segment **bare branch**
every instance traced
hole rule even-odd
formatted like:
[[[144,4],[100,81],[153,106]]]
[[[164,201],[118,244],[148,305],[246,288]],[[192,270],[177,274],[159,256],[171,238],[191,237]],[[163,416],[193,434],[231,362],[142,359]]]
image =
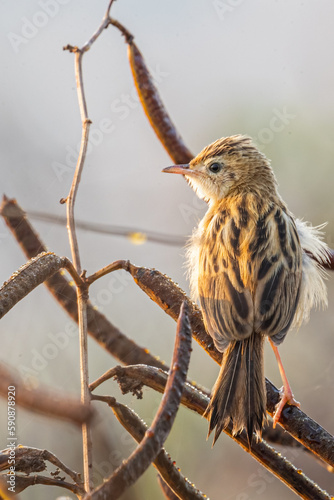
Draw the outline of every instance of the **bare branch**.
[[[250,450],[247,438],[245,433],[235,436],[232,435],[232,425],[228,425],[230,426],[224,431],[246,451],[302,498],[317,500],[329,500],[331,497],[285,458],[264,441],[253,442]],[[122,380],[124,375],[127,377],[138,376],[141,380],[146,385],[163,393],[167,378],[167,374],[157,368],[141,366],[136,370],[132,370],[136,367],[131,367],[121,368],[119,375]],[[185,384],[181,401],[182,404],[195,411],[199,414],[203,415],[209,402],[209,397],[187,384]],[[127,424],[133,417],[128,415],[131,410],[118,403],[116,405],[114,398],[109,398],[113,401],[109,403],[117,417],[124,427],[132,434],[132,427],[136,427],[135,423],[131,425]],[[123,379],[120,387],[124,388],[123,383]],[[99,396],[96,399],[104,398]],[[166,478],[162,475],[167,482]]]
[[[130,365],[125,367],[117,366],[109,370],[95,381],[89,385],[91,391],[95,390],[100,384],[109,379],[112,378],[116,379],[120,386],[122,393],[125,394],[130,392],[135,395],[141,400],[142,394],[142,387],[145,385],[159,392],[163,393],[167,379],[168,373],[160,368],[144,365]],[[196,405],[196,396],[199,392],[209,399],[210,395],[210,390],[203,388],[199,388],[186,381],[183,392],[181,403],[191,409],[201,414],[201,410]]]
[[[44,484],[44,485],[61,487],[71,491],[81,497],[84,493],[84,489],[75,484],[69,483],[60,478],[52,478],[45,476],[36,475],[32,476],[23,476],[19,474],[15,476],[15,492],[19,493],[26,489],[27,487],[39,484]],[[3,483],[5,486],[9,476],[0,474],[0,485]]]
[[[42,283],[53,276],[56,272],[69,265],[66,258],[61,258],[51,252],[44,252],[33,258],[18,269],[0,289],[0,318],[2,318],[6,313],[35,288]]]
[[[146,65],[144,58],[134,42],[133,37],[129,31],[116,20],[112,19],[109,21],[122,32],[128,45],[128,54],[131,70],[140,100],[147,117],[151,125],[162,144],[175,163],[188,163],[194,156],[187,148],[172,121],[153,82],[153,79]]]
[[[123,269],[125,264],[123,263],[126,261],[120,260],[112,263],[106,266],[98,271],[92,275],[86,278],[86,283],[90,285],[95,281],[108,274],[117,270],[122,269]]]
[[[89,386],[92,391],[102,383],[110,378],[114,378],[118,383],[123,394],[131,393],[141,400],[143,384],[161,393],[163,393],[167,378],[167,373],[161,369],[144,365],[133,365],[124,367],[118,365],[105,373]],[[272,443],[301,449],[308,453],[313,453],[282,428],[278,425],[274,430],[272,425],[268,425],[263,429],[262,438]],[[205,396],[209,400],[211,392],[204,388],[200,389],[187,381],[183,390],[181,404],[194,411],[202,415],[202,403],[199,404],[198,395],[199,393]],[[333,472],[333,468],[317,456],[320,465],[325,466],[329,472]]]
[[[80,401],[73,398],[66,397],[48,389],[42,387],[38,389],[26,389],[24,384],[18,374],[14,374],[3,365],[0,365],[0,394],[4,397],[8,398],[8,386],[15,386],[16,404],[17,404],[31,411],[45,415],[49,417],[70,421],[75,424],[79,425],[90,420],[93,415],[93,411],[91,407],[81,403]]]
[[[163,479],[160,474],[158,474],[157,479],[160,486],[164,495],[167,500],[177,500],[182,497],[176,495],[173,491]],[[202,496],[203,499],[207,498],[206,496]],[[189,498],[188,496],[184,498],[186,499]]]
[[[130,456],[114,473],[104,484],[87,497],[95,500],[107,498],[111,493],[113,499],[117,499],[122,493],[138,479],[155,459],[163,445],[171,429],[181,400],[182,389],[185,382],[188,367],[190,359],[191,345],[191,331],[188,316],[187,306],[184,304],[181,308],[177,328],[176,338],[172,362],[164,394],[158,410],[150,428],[136,449]]]
[[[76,218],[76,228],[79,229],[100,234],[105,234],[113,236],[120,236],[125,237],[134,244],[140,244],[148,242],[152,242],[170,246],[183,247],[186,243],[187,237],[179,235],[162,233],[136,227],[126,227],[96,222],[81,221]],[[67,222],[66,217],[43,212],[28,210],[27,215],[32,219],[64,226]]]
[[[109,24],[109,13],[114,0],[110,0],[107,10],[101,23],[97,30],[85,45],[80,49],[69,45],[63,48],[75,54],[75,72],[76,78],[78,99],[82,124],[82,133],[80,149],[75,172],[69,195],[66,199],[67,207],[67,224],[69,239],[74,267],[79,275],[81,275],[81,266],[78,243],[75,228],[74,209],[76,197],[86,156],[88,143],[90,125],[92,123],[88,116],[87,106],[84,87],[82,68],[82,59],[85,52],[88,51],[103,31]],[[88,283],[78,287],[77,292],[78,316],[80,351],[80,369],[81,391],[81,399],[84,404],[90,404],[90,395],[89,391],[87,335],[88,327],[87,317]],[[92,445],[89,424],[84,422],[82,429],[83,433],[83,451],[85,486],[86,490],[89,491],[92,483]]]
[[[47,467],[44,461],[48,461],[64,472],[80,487],[82,483],[81,476],[78,472],[73,471],[57,458],[54,454],[49,451],[31,447],[27,447],[21,445],[14,449],[15,455],[15,467],[16,471],[28,474],[35,472],[43,472]],[[5,449],[0,452],[0,470],[2,471],[9,468],[8,460],[10,459],[10,449]]]
[[[178,494],[179,498],[183,498],[187,500],[202,500],[206,497],[191,483],[183,476],[179,469],[171,459],[169,455],[163,447],[153,462],[153,464],[171,488]],[[135,412],[126,406],[119,403],[113,397],[103,396],[97,396],[93,395],[91,399],[105,402],[110,406],[118,420],[137,442],[140,443],[144,437],[148,429],[142,420],[137,416]],[[165,381],[167,381],[167,376]]]
[[[153,355],[145,348],[140,347],[132,340],[128,338],[89,302],[87,305],[88,327],[88,332],[98,343],[118,360],[125,364],[132,364],[141,363],[168,369],[167,365],[162,361]],[[28,258],[32,258],[42,252],[46,252],[46,247],[40,239],[38,235],[29,222],[24,212],[14,199],[11,200],[4,196],[2,204],[0,208],[0,212],[9,228],[25,254]],[[44,283],[58,302],[72,318],[76,322],[78,322],[78,315],[76,299],[76,292],[62,272],[57,272]]]

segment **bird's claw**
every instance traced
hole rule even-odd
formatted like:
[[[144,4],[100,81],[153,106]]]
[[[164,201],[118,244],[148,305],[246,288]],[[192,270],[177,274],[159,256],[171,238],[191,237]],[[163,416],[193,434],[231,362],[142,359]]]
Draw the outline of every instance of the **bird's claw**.
[[[286,390],[283,386],[280,390],[281,398],[279,402],[277,404],[275,408],[275,412],[273,416],[273,428],[275,428],[277,423],[279,422],[281,415],[282,412],[285,405],[286,404],[293,406],[300,407],[300,403],[294,399],[293,392],[292,394],[291,390]]]

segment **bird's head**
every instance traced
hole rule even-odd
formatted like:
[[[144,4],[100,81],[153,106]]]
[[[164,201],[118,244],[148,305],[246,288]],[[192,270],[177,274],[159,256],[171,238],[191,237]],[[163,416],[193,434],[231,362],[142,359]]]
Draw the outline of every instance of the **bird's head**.
[[[219,139],[205,148],[188,164],[171,166],[164,169],[162,172],[183,174],[199,197],[211,203],[217,202],[230,195],[251,192],[261,195],[275,193],[277,184],[274,174],[267,159],[253,144],[250,138],[242,135],[233,136]]]

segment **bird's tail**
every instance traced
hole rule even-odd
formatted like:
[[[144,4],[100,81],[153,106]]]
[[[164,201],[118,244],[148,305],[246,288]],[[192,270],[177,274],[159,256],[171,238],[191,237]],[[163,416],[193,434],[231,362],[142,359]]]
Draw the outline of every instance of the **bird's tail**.
[[[224,353],[222,364],[218,378],[213,388],[210,402],[204,414],[209,416],[209,434],[215,429],[214,444],[222,431],[226,428],[231,420],[233,427],[234,436],[245,429],[248,437],[249,446],[251,446],[254,431],[260,437],[262,428],[266,420],[266,398],[263,359],[263,351],[264,337],[258,333],[254,333],[245,340],[232,342]]]

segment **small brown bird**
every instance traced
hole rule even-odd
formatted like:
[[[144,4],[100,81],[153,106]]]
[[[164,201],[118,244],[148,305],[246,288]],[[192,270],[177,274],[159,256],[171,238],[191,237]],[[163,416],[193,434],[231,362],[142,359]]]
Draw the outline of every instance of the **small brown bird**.
[[[162,171],[184,175],[196,193],[208,203],[208,211],[193,234],[188,251],[188,259],[193,297],[199,297],[206,329],[212,338],[217,349],[224,353],[222,364],[206,413],[210,417],[209,434],[215,429],[214,443],[231,420],[234,434],[238,434],[245,429],[251,446],[254,431],[258,439],[266,419],[266,397],[263,361],[264,337],[268,337],[276,356],[283,381],[282,396],[274,417],[274,426],[279,419],[285,404],[300,405],[294,399],[281,362],[277,347],[284,339],[291,326],[299,327],[304,320],[308,321],[310,309],[317,305],[327,305],[327,293],[324,281],[324,271],[321,264],[328,260],[327,246],[322,240],[321,227],[314,227],[295,218],[290,212],[277,191],[277,182],[268,160],[252,143],[250,138],[238,135],[220,139],[209,145],[188,164],[168,167]]]

